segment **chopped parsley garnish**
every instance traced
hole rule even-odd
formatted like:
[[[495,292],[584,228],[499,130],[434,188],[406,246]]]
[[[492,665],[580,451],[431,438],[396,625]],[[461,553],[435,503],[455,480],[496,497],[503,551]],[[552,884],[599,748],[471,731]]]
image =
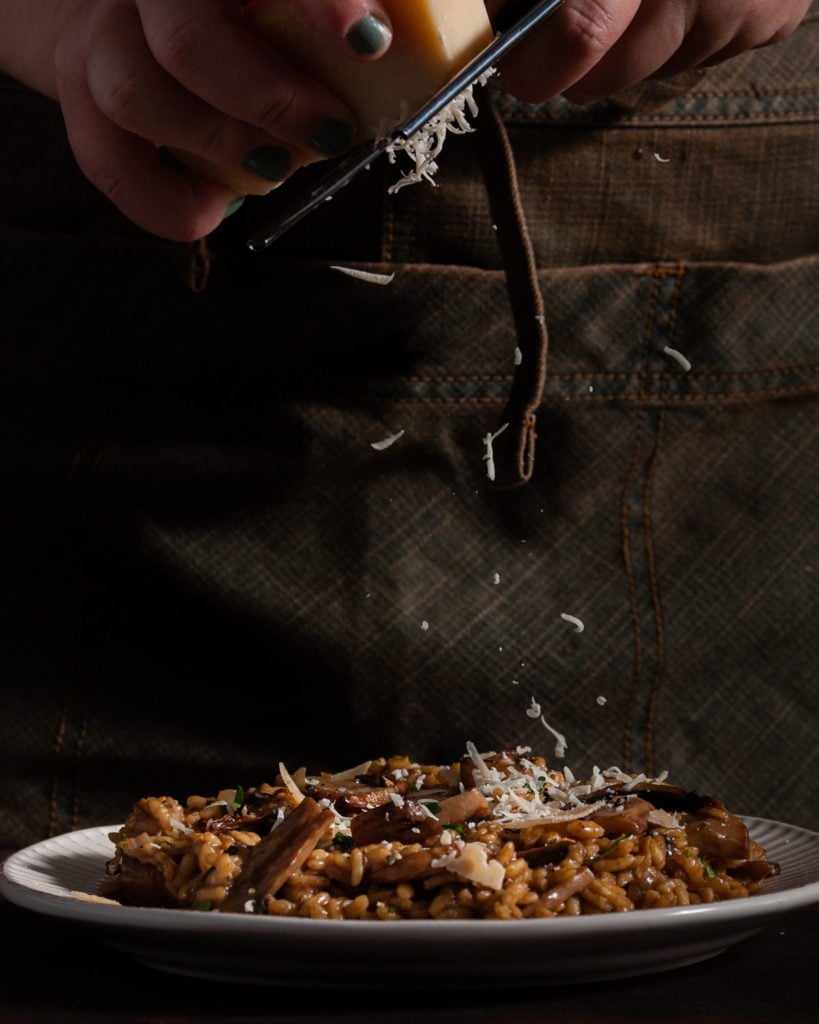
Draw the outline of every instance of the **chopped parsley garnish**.
[[[240,809],[243,805],[245,801],[245,790],[240,784],[236,787],[234,799],[231,806],[235,809]]]
[[[716,877],[716,873],[710,863],[703,857],[701,859],[703,864],[706,877],[711,878]]]
[[[206,912],[211,910],[213,906],[213,900],[206,900],[199,904],[196,908],[197,911],[201,911]]]
[[[342,850],[347,851],[351,849],[356,845],[351,835],[349,835],[342,833],[336,833],[333,838],[333,843],[342,849]]]
[[[466,827],[462,824],[445,824],[443,827],[452,831],[454,831],[461,835],[465,837],[467,834]]]
[[[436,802],[432,801],[429,802],[425,801],[423,805],[433,814],[438,814],[442,809],[440,804]]]
[[[626,840],[633,838],[633,833],[625,833],[614,840],[606,850],[598,854],[594,857],[590,859],[589,863],[594,863],[606,857],[614,851],[620,844]]]

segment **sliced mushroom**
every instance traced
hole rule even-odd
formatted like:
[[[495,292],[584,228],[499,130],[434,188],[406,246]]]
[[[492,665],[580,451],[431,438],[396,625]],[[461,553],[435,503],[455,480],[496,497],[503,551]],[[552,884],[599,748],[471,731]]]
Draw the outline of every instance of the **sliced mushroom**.
[[[311,797],[306,797],[271,833],[248,851],[239,877],[221,905],[222,911],[243,911],[247,902],[275,894],[284,884],[305,862],[334,819],[331,811],[321,808]]]
[[[570,897],[580,892],[591,884],[594,879],[594,872],[585,866],[569,879],[556,885],[541,896],[538,901],[538,905],[550,911],[557,912]]]
[[[629,796],[619,805],[605,808],[595,813],[591,820],[603,827],[608,835],[619,835],[630,833],[637,835],[642,835],[646,829],[650,812],[654,809],[654,805],[640,797]]]
[[[730,813],[723,811],[720,817],[704,817],[688,822],[685,826],[686,837],[689,843],[697,848],[701,856],[721,860],[744,860],[750,856],[750,840],[747,828],[741,819]]]
[[[439,866],[433,866],[436,861],[448,851],[446,847],[434,847],[404,854],[390,863],[386,863],[370,870],[367,877],[370,881],[382,884],[393,884],[427,878],[441,870]]]
[[[476,789],[470,789],[441,801],[440,809],[436,815],[438,821],[444,824],[459,824],[471,819],[478,819],[486,817],[489,812],[489,804],[485,797]]]
[[[351,819],[351,832],[354,843],[359,846],[386,841],[398,841],[409,844],[423,841],[428,838],[440,835],[443,825],[417,801],[405,800],[396,803],[391,800],[383,805],[361,813]]]

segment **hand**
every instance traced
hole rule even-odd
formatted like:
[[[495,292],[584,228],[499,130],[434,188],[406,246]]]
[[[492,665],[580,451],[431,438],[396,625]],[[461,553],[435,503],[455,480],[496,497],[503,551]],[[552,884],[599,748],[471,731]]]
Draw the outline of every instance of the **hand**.
[[[750,49],[782,41],[797,27],[810,6],[810,0],[566,0],[564,6],[511,52],[501,68],[507,89],[525,102],[542,102],[559,94],[576,103],[588,103],[649,79],[665,78],[695,68],[717,64]],[[486,0],[487,11],[493,18],[506,0]]]
[[[132,221],[156,235],[179,241],[198,239],[214,229],[243,190],[231,177],[233,188],[181,172],[162,153],[189,153],[202,164],[235,169],[237,181],[248,184],[247,191],[268,191],[302,164],[343,151],[354,136],[354,115],[332,91],[301,73],[267,41],[247,27],[242,2],[230,0],[10,0],[0,12],[0,62],[13,75],[60,101],[72,149],[82,171]],[[376,0],[292,0],[309,14],[311,21],[344,51],[366,60],[378,57],[390,46],[389,22]]]

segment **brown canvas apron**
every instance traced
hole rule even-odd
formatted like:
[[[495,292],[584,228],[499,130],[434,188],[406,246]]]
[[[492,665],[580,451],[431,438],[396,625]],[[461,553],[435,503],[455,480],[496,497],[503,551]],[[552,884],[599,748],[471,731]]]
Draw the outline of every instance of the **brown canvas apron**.
[[[670,773],[681,784],[722,797],[731,809],[818,828],[815,794],[817,714],[817,295],[819,291],[819,25],[816,7],[788,43],[751,53],[683,84],[648,87],[591,107],[520,105],[492,89],[502,129],[484,107],[479,133],[449,142],[437,183],[386,195],[397,169],[383,164],[260,256],[242,243],[282,196],[249,203],[203,244],[185,247],[147,237],[123,221],[74,168],[55,106],[5,79],[0,84],[6,155],[0,167],[0,455],[3,477],[1,842],[17,845],[71,828],[120,820],[137,797],[167,792],[180,796],[273,778],[278,766],[340,769],[384,753],[452,761],[471,739],[483,750],[525,744],[582,774],[594,764]],[[338,264],[396,274],[389,287],[364,283],[330,269]],[[556,759],[554,730],[566,737],[566,755]]]

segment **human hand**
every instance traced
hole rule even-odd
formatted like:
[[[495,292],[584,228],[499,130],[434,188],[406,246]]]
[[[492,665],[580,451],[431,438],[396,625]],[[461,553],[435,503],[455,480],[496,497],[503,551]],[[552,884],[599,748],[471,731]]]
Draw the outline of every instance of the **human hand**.
[[[298,71],[273,45],[246,27],[243,4],[235,0],[21,0],[12,0],[10,27],[42,34],[37,47],[24,48],[34,66],[21,66],[18,77],[60,101],[73,152],[82,171],[132,221],[156,235],[179,241],[199,239],[215,228],[241,192],[268,191],[304,163],[342,152],[353,139],[354,115],[332,91]],[[388,21],[377,0],[293,0],[304,8],[313,23],[345,52],[368,60],[380,56],[392,41]],[[230,187],[195,174],[182,174],[162,152],[190,153],[193,166],[231,168]],[[13,75],[18,69],[12,54],[7,62]]]
[[[526,102],[541,102],[560,94],[573,102],[589,103],[646,80],[665,78],[692,69],[717,64],[746,51],[783,40],[797,27],[810,6],[810,0],[567,0],[563,7],[516,47],[501,66],[504,82],[511,93]],[[490,19],[504,6],[505,0],[485,0]]]

